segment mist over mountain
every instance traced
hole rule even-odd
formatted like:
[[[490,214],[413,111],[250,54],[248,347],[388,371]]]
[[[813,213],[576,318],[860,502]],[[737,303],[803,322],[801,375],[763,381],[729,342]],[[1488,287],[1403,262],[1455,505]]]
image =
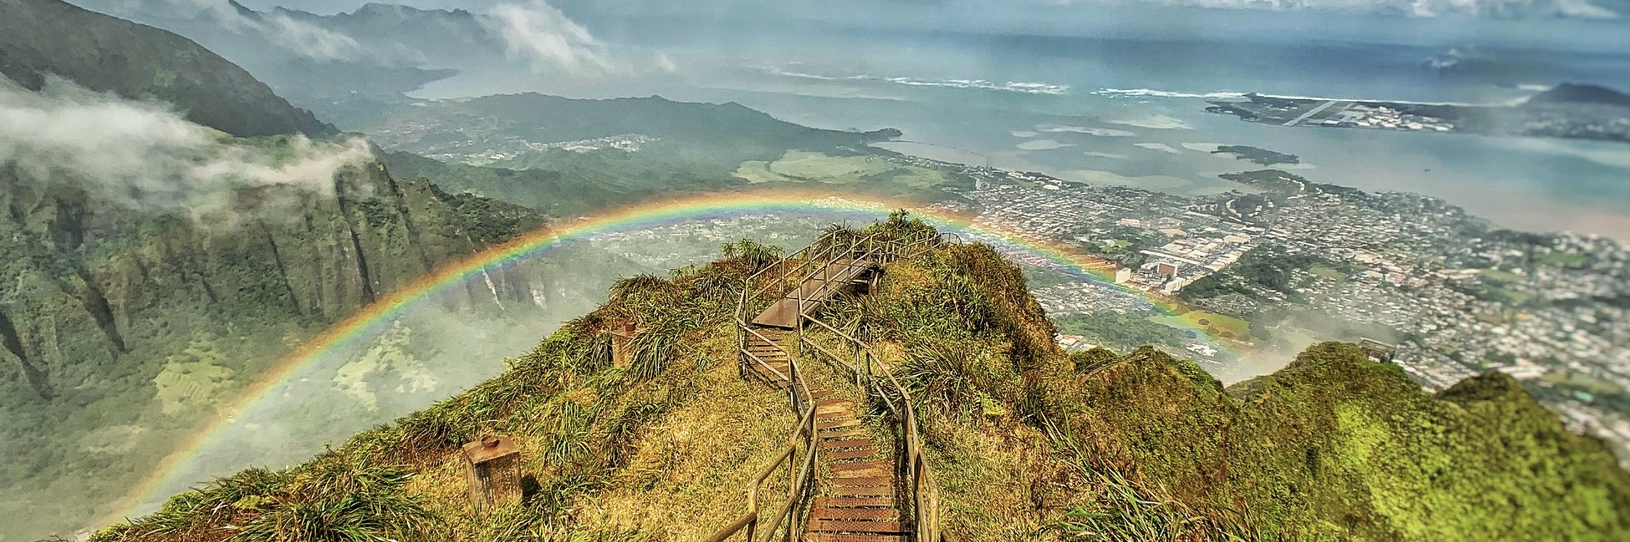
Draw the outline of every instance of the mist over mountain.
[[[441,265],[538,227],[543,219],[525,208],[468,195],[448,194],[428,182],[394,179],[361,138],[332,138],[336,130],[284,101],[242,69],[176,35],[49,0],[4,0],[0,37],[0,65],[9,79],[0,81],[0,298],[0,454],[9,459],[0,468],[0,537],[35,537],[82,527],[215,408],[296,344]],[[538,304],[529,274],[495,270],[491,288],[442,298],[447,310],[467,311],[495,303]]]
[[[90,90],[112,92],[132,98],[150,98],[183,105],[188,120],[240,137],[298,133],[314,136],[332,134],[335,130],[308,112],[294,107],[241,68],[181,36],[82,9],[58,0],[4,0],[0,5],[6,15],[0,19],[0,72],[28,89],[41,89],[50,75],[63,76]]]

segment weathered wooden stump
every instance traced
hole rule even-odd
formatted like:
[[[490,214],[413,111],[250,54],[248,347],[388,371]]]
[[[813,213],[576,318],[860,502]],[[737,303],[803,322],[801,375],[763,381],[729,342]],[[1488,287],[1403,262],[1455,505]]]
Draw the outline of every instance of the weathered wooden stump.
[[[1358,345],[1362,352],[1368,357],[1378,362],[1389,363],[1393,361],[1396,353],[1396,347],[1392,345],[1387,344],[1368,338],[1361,338]]]
[[[628,321],[618,328],[611,331],[612,341],[612,360],[615,367],[627,368],[631,362],[631,341],[637,330],[634,321]]]
[[[477,510],[486,510],[518,502],[522,496],[521,479],[518,448],[511,437],[489,435],[463,446],[467,461],[467,475],[471,500]]]

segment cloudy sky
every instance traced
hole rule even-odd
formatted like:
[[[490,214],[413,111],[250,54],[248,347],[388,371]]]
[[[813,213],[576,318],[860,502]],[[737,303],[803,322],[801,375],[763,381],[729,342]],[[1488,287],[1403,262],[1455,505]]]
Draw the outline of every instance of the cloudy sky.
[[[1467,16],[1495,18],[1559,18],[1620,19],[1630,16],[1630,0],[866,0],[849,4],[870,4],[884,10],[903,5],[913,7],[932,6],[940,10],[965,11],[976,5],[993,6],[1006,11],[1031,11],[1053,13],[1058,8],[1079,6],[1121,8],[1140,6],[1185,6],[1224,9],[1249,9],[1263,11],[1320,11],[1394,14],[1415,17]],[[829,9],[833,2],[816,0],[622,0],[611,2],[600,0],[558,0],[561,5],[600,3],[607,9],[676,9],[706,11],[734,11],[750,5],[761,10],[766,4],[790,11]],[[367,2],[363,0],[239,0],[244,4],[257,9],[280,6],[322,13],[352,10]],[[392,2],[421,8],[449,9],[459,8],[482,11],[514,0],[400,0]]]

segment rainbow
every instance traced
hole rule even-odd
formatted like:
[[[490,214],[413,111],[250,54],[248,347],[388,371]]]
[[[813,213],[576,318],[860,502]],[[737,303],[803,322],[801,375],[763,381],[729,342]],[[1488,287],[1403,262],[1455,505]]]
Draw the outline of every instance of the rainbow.
[[[1030,237],[1012,230],[983,224],[952,212],[887,201],[847,199],[830,195],[779,191],[762,193],[722,193],[653,201],[551,225],[437,269],[329,327],[280,360],[188,436],[145,477],[111,507],[116,512],[98,522],[97,527],[110,525],[142,511],[138,509],[167,497],[159,493],[186,481],[179,479],[190,471],[186,467],[225,433],[237,414],[243,413],[329,353],[368,335],[398,318],[415,305],[491,270],[537,257],[573,241],[613,232],[636,230],[713,217],[771,213],[808,214],[874,219],[901,207],[944,231],[955,231],[1009,253],[1030,254],[1048,261],[1050,267],[1080,278],[1111,284],[1114,266],[1096,258],[1081,255],[1059,243]],[[1149,302],[1151,306],[1166,314],[1177,314],[1185,309],[1170,299],[1131,289],[1120,288]]]

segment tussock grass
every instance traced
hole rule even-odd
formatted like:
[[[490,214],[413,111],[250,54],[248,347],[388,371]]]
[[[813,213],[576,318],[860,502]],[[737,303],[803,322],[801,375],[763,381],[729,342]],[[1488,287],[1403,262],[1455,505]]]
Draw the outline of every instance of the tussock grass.
[[[936,245],[919,256],[887,265],[878,291],[870,297],[841,296],[825,306],[822,318],[873,344],[916,398],[927,455],[940,485],[946,530],[964,540],[1479,540],[1498,539],[1624,540],[1630,524],[1630,478],[1602,443],[1569,432],[1513,380],[1497,373],[1469,380],[1436,396],[1426,394],[1395,366],[1369,362],[1351,344],[1316,344],[1283,371],[1227,390],[1198,366],[1147,347],[1122,355],[1102,349],[1065,356],[1054,344],[1056,331],[1026,290],[1022,273],[987,245]],[[695,540],[744,511],[746,482],[782,448],[795,420],[783,394],[737,377],[731,316],[746,277],[759,270],[798,263],[778,261],[775,250],[746,241],[729,245],[718,263],[618,281],[606,306],[568,323],[531,353],[509,362],[506,374],[387,426],[358,434],[340,448],[286,471],[250,470],[173,498],[158,513],[97,534],[97,542],[258,540],[296,542],[332,540]],[[460,445],[490,432],[516,436],[529,490],[519,503],[478,515],[466,502]],[[865,407],[865,425],[879,442],[899,442],[879,419],[881,396],[868,397],[808,352],[802,366],[810,379]],[[864,229],[830,228],[830,244],[879,233],[899,238],[933,234],[932,229],[899,213]],[[633,364],[613,368],[609,332],[635,322]],[[787,490],[786,475],[776,475],[764,503]],[[810,337],[838,352],[836,339],[815,331]],[[752,289],[769,286],[780,274],[768,273]]]

